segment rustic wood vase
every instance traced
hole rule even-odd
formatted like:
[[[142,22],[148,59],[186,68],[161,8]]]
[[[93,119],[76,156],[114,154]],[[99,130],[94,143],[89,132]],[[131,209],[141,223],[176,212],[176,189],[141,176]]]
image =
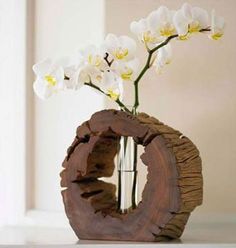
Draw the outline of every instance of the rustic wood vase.
[[[61,174],[61,184],[63,188],[62,194],[66,213],[71,226],[79,239],[134,241],[160,241],[180,237],[190,215],[194,208],[202,203],[202,188],[203,184],[201,162],[198,149],[190,140],[179,132],[144,113],[134,116],[123,111],[111,110],[103,110],[92,115],[91,119],[78,127],[74,141],[67,151],[67,155],[63,163],[64,168]],[[117,147],[121,136],[131,136],[137,144],[144,146],[144,152],[141,156],[141,160],[147,167],[147,180],[142,194],[142,198],[136,209],[126,214],[117,213],[116,185],[102,181],[98,178],[112,176],[115,168],[114,159],[117,153]]]

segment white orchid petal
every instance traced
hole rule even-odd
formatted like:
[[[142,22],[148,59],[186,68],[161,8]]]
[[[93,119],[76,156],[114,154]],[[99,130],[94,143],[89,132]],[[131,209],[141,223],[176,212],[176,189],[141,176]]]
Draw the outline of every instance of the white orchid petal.
[[[144,32],[148,31],[147,28],[148,30],[148,26],[147,19],[141,18],[143,19],[140,19],[138,23],[139,23],[141,31]]]
[[[36,95],[40,98],[44,100],[48,98],[52,95],[53,91],[52,91],[49,86],[48,88],[47,86],[43,80],[39,78],[37,78],[33,85],[33,88]]]
[[[223,36],[224,32],[225,22],[223,17],[217,16],[216,17],[215,12],[216,11],[212,10],[211,17],[211,35],[210,33],[209,37],[214,40],[218,40]]]
[[[127,36],[122,36],[118,37],[114,36],[116,35],[110,34],[106,37],[105,41],[105,45],[109,54],[111,54],[115,60],[123,60],[127,61],[133,58],[136,50],[136,43],[134,40]]]
[[[183,36],[187,34],[188,30],[188,21],[184,16],[181,10],[178,10],[175,14],[173,18],[173,22],[176,30],[179,36]]]
[[[121,46],[128,49],[129,53],[129,58],[133,57],[135,53],[136,49],[137,45],[136,47],[136,42],[134,40],[127,36],[120,36],[119,38]]]
[[[104,59],[107,48],[106,49],[105,45],[104,43],[101,47],[97,47],[93,45],[86,46],[84,50],[80,51],[81,56],[81,60],[79,64],[78,63],[78,67],[82,67],[86,65],[89,65],[94,66],[101,70],[105,70],[105,69],[108,65]]]
[[[170,22],[170,13],[169,9],[165,6],[160,6],[157,11],[158,20],[162,23],[169,22]]]
[[[87,57],[89,54],[97,52],[97,49],[95,45],[89,45],[85,47],[81,52],[84,57]]]
[[[122,80],[115,72],[109,71],[105,71],[107,72],[104,72],[100,88],[105,92],[114,100],[115,100],[122,97],[121,95],[122,95],[123,88],[122,84],[123,84]]]
[[[64,71],[64,70],[61,66],[59,67],[54,71],[53,71],[52,75],[53,74],[57,82],[57,88],[59,89],[63,89],[64,87],[64,74],[65,76]]]
[[[77,77],[77,84],[82,85],[80,84],[86,83],[90,83],[97,84],[101,82],[102,78],[102,76],[101,71],[94,66],[88,65],[85,66],[81,68],[76,72],[78,76]]]
[[[159,19],[159,15],[157,11],[154,11],[150,13],[147,18],[148,25],[149,29],[153,32],[156,32],[158,27],[159,25],[160,27]]]
[[[58,90],[60,90],[64,89],[64,70],[62,66],[58,65],[58,63],[53,62],[49,59],[47,59],[35,65],[33,68],[37,76],[37,78],[35,82],[33,87],[34,87],[35,92],[40,98],[45,99],[52,95],[54,93],[58,92]]]
[[[65,76],[67,76],[69,78],[72,76],[78,67],[75,65],[71,65],[73,66],[65,67],[64,70]]]
[[[175,14],[177,11],[175,10],[170,10],[170,12],[169,12],[171,20],[173,20],[173,18]]]
[[[199,22],[201,30],[203,28],[207,28],[209,24],[209,19],[208,12],[205,10],[201,8],[197,7],[193,7],[192,10],[192,16],[193,20],[195,20]]]
[[[38,63],[33,66],[33,70],[37,76],[43,76],[47,74],[50,69],[52,64],[52,60],[48,58]]]
[[[173,24],[173,19],[174,11],[169,10],[166,6],[162,6],[153,12],[151,12],[147,18],[149,27],[150,27],[150,31],[153,33],[156,33],[157,39],[158,41],[158,37],[163,39],[164,38],[173,35],[175,32],[175,28]]]
[[[76,89],[75,85],[74,80],[70,79],[71,80],[64,80],[64,84],[67,90],[68,89]]]
[[[131,21],[130,28],[131,32],[135,34],[136,35],[140,35],[140,32],[141,34],[143,30],[142,29],[139,22],[135,21],[133,21],[132,23]]]
[[[135,21],[130,24],[130,28],[131,32],[138,36],[138,37],[141,41],[143,39],[143,35],[150,30],[148,30],[147,20],[145,19],[140,19],[139,21]]]
[[[127,61],[128,67],[129,65],[132,69],[137,71],[139,68],[140,62],[138,58],[134,58],[134,59],[128,62]]]
[[[133,60],[126,62],[121,62],[116,66],[116,70],[117,74],[119,74],[122,79],[128,81],[132,81],[136,78],[137,72],[139,68],[139,59],[135,58]]]
[[[152,47],[152,45],[157,43],[157,38],[158,38],[155,32],[152,31],[148,23],[148,20],[146,19],[141,19],[138,21],[132,22],[130,26],[131,32],[137,35],[138,39],[143,42],[150,48],[150,44]]]
[[[172,56],[172,50],[170,44],[167,44],[167,45],[163,47],[159,50],[158,51],[157,56],[153,64],[153,65],[159,73],[165,65],[170,63]]]
[[[78,83],[90,83],[91,79],[90,80],[90,76],[85,70],[81,70],[78,76]]]
[[[65,83],[65,87],[68,89],[76,89],[80,87],[77,87],[79,83],[80,85],[78,78],[79,78],[79,74],[80,68],[74,67],[69,67],[65,72],[65,73],[69,78],[69,80],[65,80],[64,83]]]
[[[105,44],[108,49],[112,50],[116,47],[119,46],[119,42],[117,36],[111,33],[107,34],[107,35],[105,39]]]
[[[88,45],[90,46],[85,47],[85,49],[81,51],[82,57],[83,55],[83,60],[86,60],[86,64],[88,62],[89,58],[89,57],[93,56],[91,57],[98,57],[102,59],[104,57],[105,53],[103,47],[97,47],[93,45]]]
[[[223,17],[217,16],[216,17],[215,12],[216,11],[212,10],[212,26],[213,30],[214,28],[223,30],[225,25],[225,21]]]
[[[181,10],[183,14],[183,15],[187,20],[191,20],[192,18],[192,6],[190,4],[186,3],[184,3],[181,8]]]

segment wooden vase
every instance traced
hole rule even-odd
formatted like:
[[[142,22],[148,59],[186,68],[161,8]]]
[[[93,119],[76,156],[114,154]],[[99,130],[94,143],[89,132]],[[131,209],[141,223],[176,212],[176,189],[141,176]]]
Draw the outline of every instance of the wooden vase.
[[[67,151],[67,155],[63,163],[64,169],[61,173],[61,186],[65,188],[62,193],[66,213],[71,226],[79,239],[134,241],[161,241],[166,239],[179,238],[182,234],[190,214],[196,206],[202,203],[203,184],[201,162],[198,149],[190,140],[179,132],[164,124],[154,118],[142,113],[135,116],[122,111],[112,110],[103,110],[92,115],[91,119],[78,127],[74,141]],[[144,146],[144,152],[141,156],[141,160],[147,167],[147,180],[142,195],[142,199],[138,204],[137,208],[126,214],[117,213],[116,185],[102,181],[98,178],[112,176],[115,166],[114,161],[117,151],[117,147],[121,136],[131,136],[137,144]]]

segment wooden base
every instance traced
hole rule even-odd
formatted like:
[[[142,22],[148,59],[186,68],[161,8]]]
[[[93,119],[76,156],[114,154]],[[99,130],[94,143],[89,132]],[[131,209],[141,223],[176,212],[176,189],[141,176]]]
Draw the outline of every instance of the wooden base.
[[[80,239],[132,241],[159,241],[167,239],[180,237],[191,212],[198,205],[202,204],[202,189],[203,183],[201,169],[201,160],[196,146],[186,137],[179,132],[165,125],[154,118],[142,113],[136,116],[118,110],[104,110],[94,114],[89,121],[85,122],[78,128],[76,137],[69,149],[63,164],[64,169],[61,173],[61,186],[66,188],[62,192],[66,213],[73,229]],[[120,136],[132,136],[137,143],[145,147],[145,151],[141,156],[142,161],[147,167],[148,172],[147,181],[142,194],[142,199],[137,208],[128,214],[120,214],[116,212],[117,204],[115,193],[116,186],[98,179],[102,177],[110,177],[115,169],[114,158],[116,154]]]

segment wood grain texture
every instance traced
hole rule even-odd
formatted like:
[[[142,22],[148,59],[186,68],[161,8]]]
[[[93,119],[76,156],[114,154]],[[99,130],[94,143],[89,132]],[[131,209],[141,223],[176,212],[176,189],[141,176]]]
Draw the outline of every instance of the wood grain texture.
[[[61,173],[61,186],[66,188],[62,192],[66,213],[73,229],[80,239],[139,241],[159,241],[167,239],[180,237],[191,212],[198,205],[202,204],[202,185],[201,160],[196,146],[186,137],[179,132],[153,118],[144,113],[134,116],[121,111],[111,110],[104,110],[94,114],[90,120],[82,124],[77,130],[75,140],[69,148],[63,164],[64,169]],[[115,168],[114,158],[118,150],[120,136],[132,136],[137,143],[145,147],[144,153],[140,156],[148,171],[147,181],[142,194],[142,199],[135,210],[127,214],[117,214],[116,186],[110,183],[104,182],[98,178],[111,176]]]

